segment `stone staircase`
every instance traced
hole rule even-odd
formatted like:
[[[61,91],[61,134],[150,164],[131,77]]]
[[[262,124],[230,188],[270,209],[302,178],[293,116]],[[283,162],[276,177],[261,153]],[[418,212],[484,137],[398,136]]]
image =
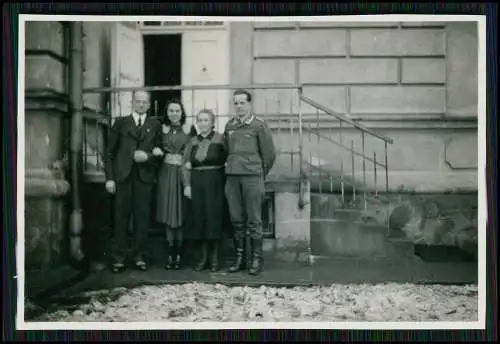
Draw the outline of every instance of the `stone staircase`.
[[[404,238],[391,237],[388,224],[387,215],[380,211],[378,205],[373,199],[367,203],[367,208],[363,207],[364,201],[358,202],[348,199],[343,203],[337,193],[311,193],[311,223],[310,227],[311,253],[318,258],[329,258],[342,257],[375,259],[396,258],[407,258],[413,256],[413,242]],[[377,200],[382,204],[384,200]]]
[[[302,123],[302,137],[297,134],[298,128],[292,128],[290,135],[284,130],[276,130],[274,136],[278,151],[287,153],[279,156],[270,177],[277,180],[287,175],[298,178],[300,171],[308,180],[310,192],[310,249],[313,261],[317,258],[347,257],[376,259],[383,258],[409,258],[414,256],[414,243],[403,237],[395,237],[390,230],[390,200],[380,193],[387,191],[388,179],[385,175],[387,144],[392,142],[390,138],[386,138],[357,123],[353,122],[342,114],[338,114],[306,97],[302,97],[302,101],[322,112],[321,116],[330,115],[330,127],[318,124],[316,128],[310,123]],[[288,171],[282,173],[288,164]]]

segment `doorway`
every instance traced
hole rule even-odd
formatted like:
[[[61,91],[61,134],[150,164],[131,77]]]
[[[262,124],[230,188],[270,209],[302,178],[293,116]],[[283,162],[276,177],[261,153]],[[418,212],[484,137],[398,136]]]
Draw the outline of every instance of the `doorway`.
[[[182,79],[181,75],[182,67],[182,34],[151,34],[149,35],[143,35],[145,74],[145,86],[180,86]],[[164,111],[165,106],[169,99],[176,98],[181,99],[181,90],[171,90],[169,91],[159,91],[151,92],[151,107],[152,115],[157,116],[162,120]]]

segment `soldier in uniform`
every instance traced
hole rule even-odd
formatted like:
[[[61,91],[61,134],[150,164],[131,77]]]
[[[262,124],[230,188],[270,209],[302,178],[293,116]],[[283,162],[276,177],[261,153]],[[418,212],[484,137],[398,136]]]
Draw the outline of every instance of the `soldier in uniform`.
[[[226,169],[227,180],[225,189],[226,197],[228,202],[231,221],[234,231],[236,254],[235,264],[229,268],[229,272],[235,272],[248,268],[249,274],[255,275],[260,272],[262,265],[262,242],[263,238],[262,217],[262,207],[265,190],[264,179],[273,166],[276,158],[276,151],[269,128],[263,120],[255,116],[252,109],[252,94],[245,90],[236,90],[233,94],[233,99],[236,115],[226,125],[224,133],[228,150]],[[251,247],[251,262],[245,262],[245,247]],[[250,245],[246,245],[248,240]]]

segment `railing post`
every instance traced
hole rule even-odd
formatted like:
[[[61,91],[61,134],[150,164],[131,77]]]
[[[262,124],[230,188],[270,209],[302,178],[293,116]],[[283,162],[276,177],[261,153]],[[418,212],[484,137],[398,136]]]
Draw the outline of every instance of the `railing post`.
[[[385,168],[386,186],[386,193],[390,192],[389,191],[388,176],[388,146],[386,141],[385,144]]]
[[[293,97],[290,97],[290,109],[289,114],[291,122],[291,137],[293,141],[295,134],[294,122],[295,124],[293,113]],[[290,157],[291,169],[292,175],[294,171],[294,152],[293,147],[290,152]],[[299,171],[300,173],[300,168]]]
[[[302,86],[297,87],[297,95],[298,117],[299,144],[299,177],[300,181],[299,190],[299,209],[303,209],[305,205],[305,193],[306,175],[304,169],[304,160],[303,139],[304,141],[303,134],[303,119],[301,102],[302,90]]]
[[[341,193],[342,205],[346,204],[345,203],[345,195],[344,176],[344,164],[343,159],[344,157],[342,153],[341,156]],[[343,147],[343,128],[342,121],[340,121],[339,125],[339,129],[340,143]]]
[[[375,195],[377,198],[378,194],[377,179],[377,163],[376,152],[373,153],[374,165],[374,183]]]
[[[351,157],[352,169],[351,173],[352,177],[353,197],[353,203],[356,199],[356,195],[355,178],[355,171],[354,173],[355,167],[354,148],[354,140],[351,140]]]
[[[363,190],[364,206],[365,211],[367,207],[366,200],[366,175],[365,156],[365,132],[362,132],[362,149],[363,159],[362,163],[363,173]]]
[[[191,125],[194,125],[195,121],[195,115],[196,117],[195,110],[195,91],[193,88],[191,91]]]
[[[159,120],[158,115],[159,106],[158,104],[158,100],[155,100],[154,103],[154,116],[158,118]]]
[[[83,148],[82,161],[83,169],[86,170],[88,165],[87,164],[88,151],[87,144],[87,131],[88,127],[87,124],[88,120],[83,119],[82,121],[83,131],[82,136],[83,134],[82,144]]]

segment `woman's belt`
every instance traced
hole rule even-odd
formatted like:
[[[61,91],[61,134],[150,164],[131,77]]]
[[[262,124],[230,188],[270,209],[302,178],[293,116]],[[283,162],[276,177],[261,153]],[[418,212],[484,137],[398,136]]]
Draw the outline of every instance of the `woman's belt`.
[[[192,170],[199,171],[216,170],[224,168],[224,166],[222,165],[216,165],[214,166],[197,166],[192,168]]]
[[[178,154],[167,153],[164,158],[164,163],[177,166],[181,166],[182,164],[182,155]]]

